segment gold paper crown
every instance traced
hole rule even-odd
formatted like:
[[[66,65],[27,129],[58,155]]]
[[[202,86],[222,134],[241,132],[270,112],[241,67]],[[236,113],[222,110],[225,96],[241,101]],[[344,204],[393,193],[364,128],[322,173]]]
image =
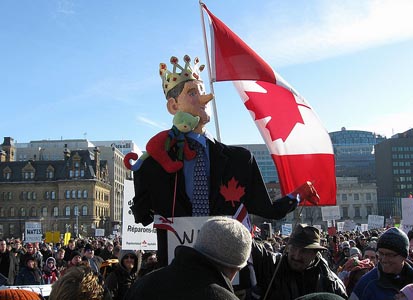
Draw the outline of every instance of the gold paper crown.
[[[170,62],[173,66],[172,73],[167,69],[167,65],[164,63],[160,63],[160,75],[162,79],[162,84],[165,96],[166,96],[168,92],[180,83],[190,80],[203,80],[200,78],[200,74],[204,69],[205,65],[199,65],[199,59],[197,56],[194,60],[194,64],[193,68],[190,64],[191,58],[187,55],[184,56],[185,67],[180,66],[178,63],[178,58],[174,56],[171,57]],[[181,72],[177,71],[177,67]]]

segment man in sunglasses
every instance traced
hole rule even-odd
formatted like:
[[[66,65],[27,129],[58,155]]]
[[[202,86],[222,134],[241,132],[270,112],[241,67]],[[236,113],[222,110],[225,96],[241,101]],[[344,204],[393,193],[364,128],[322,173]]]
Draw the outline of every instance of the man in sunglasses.
[[[394,299],[394,297],[402,288],[408,284],[413,283],[413,265],[411,261],[407,260],[409,249],[409,241],[407,235],[402,231],[394,227],[385,231],[379,238],[377,244],[377,249],[378,261],[377,266],[368,273],[362,277],[355,287],[349,299],[352,300],[367,300],[372,299],[376,300],[387,299]]]

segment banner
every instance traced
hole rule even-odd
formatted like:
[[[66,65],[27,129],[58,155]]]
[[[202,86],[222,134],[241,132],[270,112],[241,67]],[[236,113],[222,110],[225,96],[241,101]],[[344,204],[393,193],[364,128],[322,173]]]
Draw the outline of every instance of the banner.
[[[401,199],[402,207],[402,216],[403,224],[406,225],[413,225],[413,199],[411,198],[403,198]]]
[[[369,230],[374,229],[379,229],[384,228],[384,216],[374,215],[369,215],[368,218],[368,228]]]
[[[292,224],[283,224],[282,227],[281,231],[282,235],[289,236],[291,235],[292,231]]]
[[[321,207],[322,216],[322,220],[324,221],[337,220],[341,218],[339,206],[325,206]]]
[[[48,243],[56,243],[60,242],[60,231],[47,231],[45,235],[45,242]]]
[[[344,222],[337,222],[337,231],[339,232],[343,232],[344,224]]]
[[[42,242],[42,230],[41,223],[39,222],[25,222],[25,242],[27,243]]]
[[[153,223],[147,226],[143,226],[142,224],[135,224],[134,217],[130,209],[134,195],[134,186],[132,180],[125,180],[124,185],[123,213],[122,222],[122,249],[127,250],[157,250],[157,241],[156,230],[153,226]]]
[[[168,249],[168,258],[170,263],[174,257],[174,251],[177,246],[182,245],[193,247],[197,237],[197,235],[203,224],[214,216],[207,216],[205,217],[174,217],[172,227],[173,231],[167,229]]]

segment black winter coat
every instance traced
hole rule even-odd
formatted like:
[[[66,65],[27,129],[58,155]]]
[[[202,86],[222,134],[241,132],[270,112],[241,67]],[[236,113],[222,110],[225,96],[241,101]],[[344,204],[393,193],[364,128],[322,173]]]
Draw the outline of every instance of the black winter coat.
[[[159,300],[163,299],[174,300],[187,300],[191,299],[204,300],[239,300],[235,295],[231,284],[228,278],[222,274],[210,260],[194,249],[186,246],[178,246],[175,250],[175,258],[169,266],[154,271],[144,276],[136,281],[129,290],[126,295],[125,300]]]
[[[287,254],[281,259],[282,255],[274,255],[267,251],[264,246],[253,242],[253,248],[252,252],[254,267],[259,289],[262,296],[264,296],[276,268],[279,263],[281,263],[269,292],[268,300],[284,299],[282,300],[294,299],[311,293],[322,292],[333,293],[347,299],[346,289],[344,284],[333,271],[329,268],[328,264],[322,257],[320,253],[317,253],[316,259],[309,268],[302,273],[296,272],[291,269],[288,264]]]
[[[44,280],[43,280],[41,271],[36,267],[33,269],[31,269],[27,267],[22,267],[19,272],[17,276],[15,281],[15,285],[40,285],[44,284]]]

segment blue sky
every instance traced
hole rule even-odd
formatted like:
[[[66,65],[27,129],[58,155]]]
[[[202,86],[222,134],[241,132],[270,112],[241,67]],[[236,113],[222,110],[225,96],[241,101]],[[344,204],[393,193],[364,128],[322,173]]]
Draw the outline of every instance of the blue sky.
[[[10,136],[19,142],[46,139],[78,139],[101,140],[126,139],[135,141],[142,150],[148,139],[161,130],[171,128],[172,116],[167,113],[158,70],[160,61],[168,63],[172,54],[182,59],[183,55],[199,56],[202,62],[206,62],[199,5],[197,0],[164,1],[28,0],[2,0],[0,4],[0,95],[1,104],[0,131],[2,136]],[[413,40],[413,1],[338,0],[256,1],[236,0],[204,1],[208,8],[258,53],[310,103],[329,132],[345,128],[373,131],[387,136],[413,128]],[[264,143],[258,130],[231,83],[215,83],[214,87],[222,141],[229,144],[250,143]],[[215,135],[214,119],[207,128]],[[208,82],[207,71],[202,78]]]

